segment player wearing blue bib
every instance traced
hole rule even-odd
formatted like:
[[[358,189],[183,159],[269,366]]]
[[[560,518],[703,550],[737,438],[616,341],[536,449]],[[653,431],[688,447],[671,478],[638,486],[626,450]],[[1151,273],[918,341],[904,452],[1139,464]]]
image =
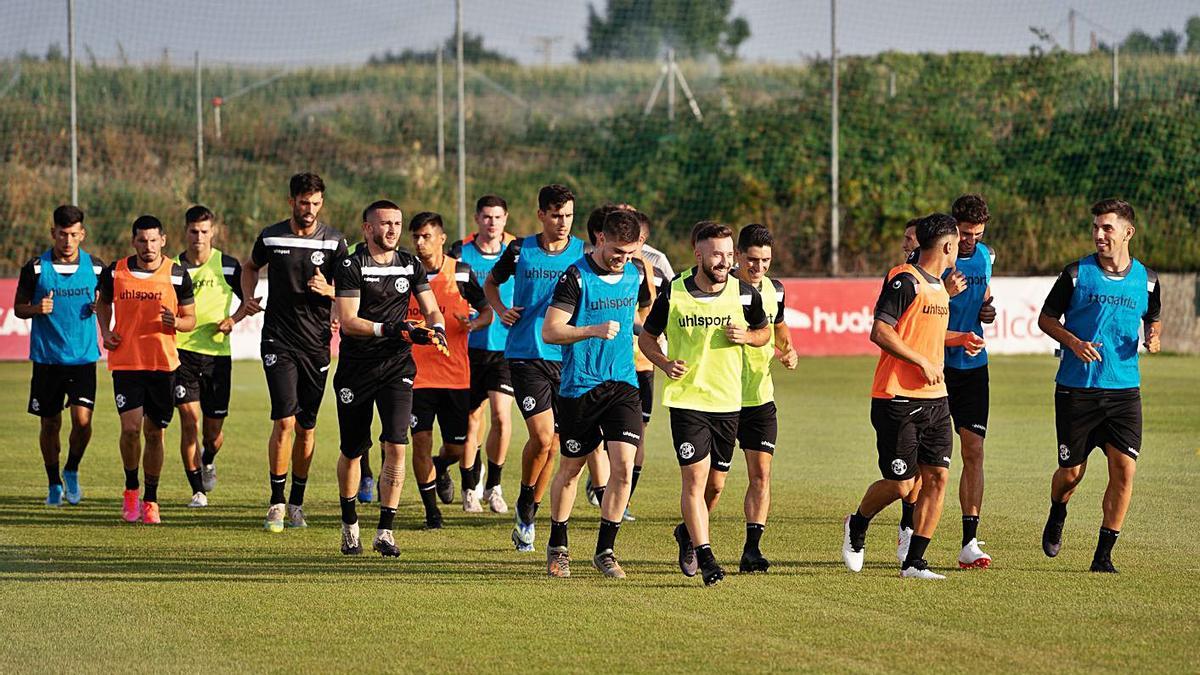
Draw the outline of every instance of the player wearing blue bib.
[[[86,237],[83,212],[73,204],[55,208],[51,232],[53,247],[22,266],[14,298],[14,314],[21,319],[32,319],[30,337],[30,359],[33,363],[28,412],[40,418],[39,443],[48,480],[47,506],[61,506],[64,498],[73,506],[82,499],[78,470],[91,436],[91,421],[96,389],[96,366],[99,356],[94,308],[99,276],[104,264],[80,248]],[[72,425],[67,462],[59,475],[60,437],[64,399],[71,412]]]
[[[1040,329],[1064,347],[1056,379],[1055,410],[1059,467],[1052,477],[1050,514],[1043,532],[1043,550],[1048,557],[1055,557],[1061,549],[1067,502],[1082,479],[1091,450],[1099,446],[1106,457],[1109,478],[1103,501],[1103,520],[1090,571],[1117,573],[1110,558],[1131,499],[1136,462],[1141,450],[1142,417],[1138,360],[1139,334],[1144,325],[1144,345],[1150,354],[1160,351],[1161,323],[1161,290],[1157,274],[1129,255],[1129,243],[1135,232],[1133,207],[1119,199],[1105,199],[1093,205],[1092,233],[1097,252],[1065,267],[1045,301],[1038,323]]]
[[[562,460],[553,481],[550,543],[547,549],[547,572],[552,577],[570,576],[567,525],[576,494],[578,478],[588,458],[603,440],[606,445],[611,473],[601,503],[601,524],[592,564],[608,578],[626,577],[614,554],[614,545],[631,489],[633,464],[642,433],[641,402],[633,355],[633,331],[637,309],[650,303],[649,285],[645,275],[633,261],[641,246],[641,228],[637,216],[631,211],[613,210],[605,218],[593,250],[570,266],[559,278],[541,332],[546,343],[563,346],[563,365],[559,404],[559,416]]]
[[[570,234],[574,213],[574,196],[566,186],[553,184],[539,190],[537,217],[543,228],[541,234],[518,239],[509,244],[487,278],[484,289],[493,310],[510,329],[504,354],[509,361],[514,391],[529,431],[529,439],[523,450],[521,489],[517,504],[516,522],[512,536],[517,551],[533,551],[534,517],[552,476],[553,456],[557,443],[556,415],[561,366],[561,346],[543,342],[541,328],[556,283],[561,274],[583,255],[583,241]],[[512,304],[504,303],[499,288],[511,278],[515,281]]]

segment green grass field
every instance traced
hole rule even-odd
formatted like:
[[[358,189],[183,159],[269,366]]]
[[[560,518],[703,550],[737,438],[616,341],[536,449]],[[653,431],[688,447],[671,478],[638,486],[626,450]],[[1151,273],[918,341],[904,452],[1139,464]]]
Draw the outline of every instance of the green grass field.
[[[545,578],[544,555],[548,507],[539,516],[537,554],[516,554],[509,543],[510,517],[464,515],[456,504],[443,508],[448,524],[441,532],[420,532],[421,510],[409,477],[396,527],[401,559],[340,556],[334,467],[337,449],[334,404],[326,400],[308,492],[309,529],[272,535],[260,529],[267,495],[265,456],[268,405],[261,371],[255,363],[239,363],[218,484],[207,510],[186,510],[188,491],[177,454],[178,429],[171,428],[161,494],[163,526],[126,525],[119,518],[121,471],[110,379],[102,372],[94,440],[82,467],[85,501],[77,507],[47,508],[34,419],[25,413],[28,364],[0,365],[0,596],[0,671],[252,672],[389,671],[970,671],[1195,671],[1200,669],[1200,567],[1194,499],[1200,488],[1200,410],[1195,397],[1200,358],[1144,358],[1145,443],[1131,511],[1114,554],[1120,576],[1087,573],[1099,523],[1104,471],[1099,463],[1073,499],[1061,556],[1045,559],[1039,544],[1055,456],[1052,416],[1053,360],[1048,357],[994,358],[987,486],[980,535],[996,562],[989,571],[958,572],[954,563],[959,541],[956,462],[943,523],[926,557],[949,578],[940,583],[899,580],[894,555],[896,506],[878,516],[869,536],[865,571],[852,576],[840,562],[841,521],[877,474],[867,395],[873,359],[804,359],[795,373],[777,374],[781,432],[774,477],[774,504],[762,547],[774,564],[769,575],[730,577],[712,590],[678,574],[671,531],[678,518],[678,476],[664,411],[656,411],[646,466],[633,508],[639,520],[624,525],[617,543],[629,580],[609,583],[587,566],[599,513],[580,499],[572,523],[575,577],[562,581]],[[746,482],[744,465],[737,464],[714,522],[713,541],[719,560],[735,571],[744,532],[740,500]],[[511,500],[516,496],[523,428],[516,432],[503,485]],[[363,507],[364,538],[374,525],[374,507]]]

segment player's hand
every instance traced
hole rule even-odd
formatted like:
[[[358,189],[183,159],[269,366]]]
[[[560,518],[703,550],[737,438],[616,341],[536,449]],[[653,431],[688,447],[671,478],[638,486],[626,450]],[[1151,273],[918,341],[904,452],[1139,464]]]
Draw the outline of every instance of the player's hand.
[[[217,323],[217,331],[227,335],[231,333],[236,323],[233,317],[228,317]]]
[[[329,284],[321,272],[320,268],[316,268],[313,275],[308,281],[307,285],[310,290],[316,294],[328,297],[333,297],[334,293],[333,286]]]
[[[467,332],[471,332],[473,330],[472,321],[469,316],[470,315],[460,313],[458,314],[454,314],[454,318],[459,321],[462,326]]]
[[[933,364],[926,361],[920,365],[922,372],[927,384],[931,386],[939,384],[944,381],[944,374],[942,366]]]
[[[726,325],[725,334],[728,340],[734,344],[742,345],[747,343],[749,339],[749,331],[745,328],[732,323]]]
[[[122,339],[120,335],[114,331],[104,333],[102,340],[106,350],[111,351],[119,347]]]
[[[1071,351],[1084,363],[1089,363],[1102,361],[1102,357],[1097,348],[1104,346],[1100,343],[1087,342],[1076,339],[1070,346]]]
[[[955,270],[951,274],[945,281],[945,287],[950,297],[954,297],[967,289],[967,281],[965,276],[962,272]]]
[[[340,320],[337,318],[332,318],[330,322],[330,328],[332,334],[336,334],[340,333]]]
[[[46,296],[42,298],[42,299],[35,308],[36,313],[44,315],[48,315],[52,313],[54,304],[53,299],[54,291],[50,290]]]
[[[673,360],[668,362],[664,372],[672,379],[678,380],[688,372],[688,367],[685,361],[681,360]]]
[[[989,296],[988,298],[984,300],[979,312],[978,317],[981,323],[990,324],[995,321],[997,313],[993,303],[994,297]]]
[[[507,309],[501,316],[501,322],[506,326],[512,327],[518,321],[524,308],[522,307],[514,306]]]
[[[262,296],[247,298],[240,306],[238,311],[244,317],[252,316],[263,311],[263,307],[261,306]]]
[[[968,356],[975,356],[980,353],[985,346],[985,342],[984,338],[972,332],[968,332],[962,342],[965,351]]]
[[[1158,325],[1152,324],[1146,328],[1146,332],[1144,345],[1148,353],[1159,353],[1161,349],[1160,338],[1161,329]]]
[[[779,357],[779,361],[789,370],[795,370],[798,364],[798,354],[793,348],[789,347],[788,350]]]
[[[170,329],[174,329],[176,322],[176,318],[173,312],[165,306],[162,306],[160,315],[163,326]]]
[[[450,358],[450,352],[448,346],[448,339],[444,327],[438,325],[433,328],[430,338],[430,343],[437,348],[437,350],[445,356]]]
[[[616,321],[610,321],[600,324],[595,324],[590,326],[591,336],[604,340],[612,340],[620,331],[620,323]]]

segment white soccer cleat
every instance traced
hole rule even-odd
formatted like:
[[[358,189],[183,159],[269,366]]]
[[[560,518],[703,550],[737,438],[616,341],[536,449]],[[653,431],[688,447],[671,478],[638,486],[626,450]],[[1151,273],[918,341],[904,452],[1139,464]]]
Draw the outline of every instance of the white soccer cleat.
[[[286,511],[285,504],[279,503],[270,505],[264,525],[264,529],[273,533],[279,533],[284,531],[284,520]]]
[[[934,572],[923,566],[914,565],[901,570],[900,575],[901,578],[910,578],[930,580],[945,580],[945,576]]]
[[[191,501],[186,505],[190,508],[201,508],[209,506],[206,494],[203,492],[197,492],[193,494]]]
[[[897,552],[896,553],[898,561],[902,564],[906,559],[913,534],[913,528],[898,528]]]
[[[985,569],[989,567],[992,561],[991,556],[981,550],[980,546],[985,543],[973,537],[962,549],[958,557],[958,562],[960,569]]]
[[[842,548],[842,558],[848,570],[856,573],[862,570],[865,554],[865,546],[862,547],[855,551],[851,541],[850,524],[850,518],[849,514],[844,520],[844,536]]]
[[[343,555],[358,555],[362,553],[359,524],[357,522],[350,524],[342,523],[341,538],[341,551]]]
[[[201,465],[201,476],[202,486],[205,492],[210,492],[214,489],[217,482],[217,474],[215,464]]]
[[[481,469],[479,478],[473,490],[475,494],[475,501],[480,502],[483,500],[484,488],[483,486],[487,475],[487,462],[483,460],[483,464]]]
[[[306,521],[302,506],[288,504],[286,508],[287,514],[287,519],[286,526],[290,528],[306,528],[308,525]]]
[[[507,513],[509,508],[503,496],[502,488],[499,484],[489,490],[485,491],[482,500],[488,504],[489,508],[492,512],[500,514]]]
[[[465,513],[483,513],[483,508],[474,489],[462,490],[462,508]]]

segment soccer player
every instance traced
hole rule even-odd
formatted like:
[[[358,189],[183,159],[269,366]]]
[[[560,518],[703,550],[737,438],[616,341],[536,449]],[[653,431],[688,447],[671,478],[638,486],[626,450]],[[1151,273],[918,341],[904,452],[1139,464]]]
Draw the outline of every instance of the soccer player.
[[[746,537],[739,567],[741,573],[766,572],[771,564],[761,552],[760,542],[764,532],[770,504],[771,465],[778,434],[777,410],[774,401],[774,388],[770,370],[771,360],[777,358],[788,369],[796,369],[798,357],[790,342],[790,332],[784,320],[784,288],[781,282],[767,277],[772,259],[773,238],[769,230],[761,224],[750,224],[741,229],[736,246],[737,278],[757,290],[761,295],[763,309],[771,326],[769,339],[763,346],[744,346],[742,381],[742,405],[739,415],[737,438],[746,459],[749,482],[744,500],[744,512],[746,519]],[[712,471],[706,491],[706,502],[710,513],[715,510],[728,473],[723,471]]]
[[[39,443],[48,480],[47,506],[61,506],[64,498],[70,505],[78,504],[82,498],[79,476],[79,466],[91,437],[96,385],[96,363],[99,358],[94,310],[100,274],[104,264],[80,248],[87,235],[83,212],[75,205],[62,205],[53,210],[52,247],[26,263],[21,269],[14,298],[14,313],[21,319],[32,319],[30,333],[30,359],[33,363],[28,412],[40,418]],[[59,475],[60,435],[64,398],[71,416],[67,462]]]
[[[415,346],[411,352],[417,371],[412,399],[413,469],[425,510],[426,528],[440,529],[442,521],[435,494],[435,472],[432,450],[434,420],[438,422],[447,456],[461,458],[462,504],[464,512],[479,513],[483,510],[476,493],[473,467],[477,465],[475,447],[467,443],[470,389],[470,366],[468,358],[468,334],[484,328],[493,320],[493,313],[469,265],[444,254],[446,236],[441,215],[431,212],[420,212],[408,225],[413,247],[426,273],[429,286],[442,315],[447,317],[446,336],[450,353],[448,358],[433,345]],[[410,298],[409,321],[421,321],[423,312],[417,295]],[[469,318],[473,310],[477,318]]]
[[[362,553],[356,507],[359,482],[359,456],[369,448],[373,409],[378,408],[382,424],[380,440],[385,456],[379,473],[380,513],[373,549],[386,558],[400,555],[393,536],[393,524],[404,478],[404,461],[413,400],[412,389],[416,372],[409,343],[434,344],[447,357],[445,324],[419,258],[397,248],[403,224],[403,214],[394,202],[382,200],[370,204],[363,212],[363,225],[366,247],[359,247],[339,264],[336,301],[342,336],[338,368],[334,378],[340,435],[340,451],[337,468],[342,522],[341,551],[348,556]],[[415,326],[408,321],[410,298],[415,297],[428,328]]]
[[[951,424],[943,373],[944,346],[963,346],[972,356],[985,346],[981,335],[947,331],[950,300],[940,277],[957,258],[958,225],[952,216],[938,213],[926,217],[916,226],[920,250],[918,264],[907,263],[893,268],[886,277],[877,305],[870,339],[882,349],[872,385],[871,420],[877,436],[878,465],[883,478],[869,486],[857,510],[844,520],[843,561],[853,573],[862,569],[867,529],[871,518],[893,501],[907,497],[913,488],[914,477],[919,471],[922,485],[914,512],[914,532],[900,573],[904,578],[945,579],[928,568],[923,556],[939,521],[953,445]]]
[[[231,352],[229,335],[242,312],[230,313],[233,297],[242,298],[241,265],[238,259],[214,248],[212,243],[217,231],[214,212],[202,205],[194,205],[185,212],[185,239],[188,246],[175,259],[191,276],[195,299],[196,329],[177,338],[180,363],[174,378],[175,404],[179,411],[181,426],[180,448],[184,469],[193,495],[188,507],[205,507],[208,503],[207,493],[214,489],[216,482],[215,458],[223,444],[223,422],[228,413],[231,388]]]
[[[635,457],[630,490],[630,502],[631,502],[642,472],[645,456],[645,430],[652,416],[654,397],[654,366],[642,353],[637,341],[644,321],[650,310],[639,308],[634,329],[634,357],[642,408],[643,430]],[[642,247],[639,257],[643,265],[643,271],[651,281],[650,287],[651,303],[670,281],[674,274],[668,259],[656,249],[647,246],[651,224],[648,216],[639,211],[635,211],[635,216],[639,219]],[[636,520],[628,505],[623,514],[623,520],[632,521]],[[660,347],[664,343],[660,339]],[[648,251],[651,255],[645,256]]]
[[[1104,199],[1092,205],[1092,234],[1096,252],[1065,267],[1045,300],[1038,324],[1040,329],[1063,346],[1055,387],[1055,415],[1059,467],[1052,476],[1050,513],[1042,537],[1043,550],[1049,558],[1059,555],[1068,502],[1083,477],[1090,451],[1099,446],[1106,458],[1109,481],[1102,501],[1103,519],[1090,571],[1102,573],[1116,573],[1111,557],[1131,499],[1136,463],[1142,449],[1142,419],[1138,346],[1140,329],[1144,327],[1144,345],[1149,353],[1159,353],[1161,334],[1161,289],[1158,275],[1130,255],[1129,244],[1135,232],[1135,214],[1131,205],[1119,199]]]
[[[256,239],[250,256],[242,265],[243,316],[250,316],[262,310],[260,297],[253,296],[261,268],[266,267],[269,299],[262,331],[261,354],[271,402],[272,431],[268,443],[270,483],[270,505],[263,528],[274,533],[282,532],[285,526],[297,528],[307,527],[302,505],[315,445],[315,428],[330,363],[331,316],[334,293],[333,279],[348,251],[344,235],[317,219],[324,202],[325,182],[315,173],[301,173],[291,177],[289,202],[292,212],[290,218],[265,228]],[[285,508],[284,493],[289,463],[292,469],[292,484]]]
[[[558,281],[541,332],[546,343],[564,345],[559,414],[562,459],[552,484],[551,531],[547,554],[547,571],[550,577],[569,577],[568,520],[574,503],[579,473],[601,441],[605,442],[611,471],[601,505],[601,521],[592,565],[608,578],[626,578],[613,550],[632,483],[633,464],[642,433],[641,404],[633,358],[633,329],[637,307],[650,303],[649,282],[633,261],[641,245],[639,220],[631,211],[613,210],[606,217],[592,251],[567,269]]]
[[[583,241],[570,234],[574,213],[575,197],[566,186],[551,184],[539,190],[537,217],[542,226],[542,233],[517,239],[510,243],[488,276],[484,289],[493,310],[510,329],[504,354],[509,361],[514,391],[530,435],[522,454],[522,474],[512,539],[517,551],[532,552],[535,538],[534,520],[538,506],[552,477],[557,430],[555,420],[560,383],[561,346],[544,343],[541,329],[554,287],[560,275],[583,255]],[[510,279],[514,279],[513,301],[506,304],[500,295],[500,286]]]
[[[189,272],[162,253],[167,241],[162,224],[155,216],[142,215],[132,225],[132,244],[136,254],[110,264],[100,274],[100,291],[96,311],[103,343],[108,352],[108,369],[112,371],[114,395],[121,426],[119,445],[125,472],[125,490],[123,496],[123,517],[126,522],[161,523],[157,491],[164,459],[164,435],[173,414],[172,374],[179,365],[175,333],[191,331],[196,325],[193,288]],[[139,501],[139,463],[144,465],[144,490]],[[145,437],[144,454],[139,433]]]
[[[664,388],[664,405],[670,409],[672,436],[682,476],[681,507],[683,521],[675,529],[681,571],[690,578],[700,571],[705,585],[714,585],[724,578],[724,571],[715,559],[709,540],[709,512],[704,498],[711,471],[729,471],[742,401],[743,345],[762,346],[770,339],[769,321],[763,309],[761,294],[750,285],[729,275],[735,261],[731,228],[711,221],[699,221],[691,232],[696,266],[678,277],[657,297],[638,340],[643,354],[670,378]],[[665,333],[669,350],[665,355],[657,338]]]
[[[479,446],[484,420],[483,402],[489,403],[490,419],[485,445],[487,461],[486,479],[482,499],[493,513],[507,513],[508,507],[503,495],[501,479],[512,431],[511,411],[513,402],[513,390],[509,366],[504,353],[509,328],[502,321],[493,320],[486,326],[469,334],[468,345],[471,383],[469,405],[471,411],[468,424],[468,447]],[[515,237],[505,231],[508,217],[508,203],[498,195],[485,195],[476,202],[475,220],[477,232],[451,245],[450,256],[469,265],[478,284],[482,286],[506,247]],[[510,279],[498,287],[501,300],[505,305],[512,305],[514,281]],[[437,477],[444,492],[452,496],[453,486],[444,467]],[[478,473],[473,470],[472,480],[478,481]],[[481,465],[477,457],[476,467]]]

